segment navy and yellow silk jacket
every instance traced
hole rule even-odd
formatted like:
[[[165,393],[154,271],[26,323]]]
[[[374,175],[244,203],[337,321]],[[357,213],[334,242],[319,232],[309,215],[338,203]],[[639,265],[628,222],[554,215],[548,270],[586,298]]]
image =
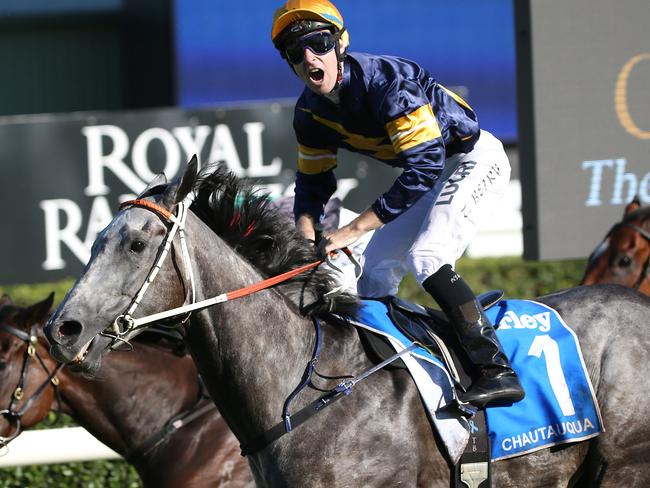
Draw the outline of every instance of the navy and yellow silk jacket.
[[[457,153],[470,151],[479,137],[479,126],[475,113],[463,99],[437,82],[422,68],[414,62],[402,58],[348,52],[340,92],[340,103],[336,104],[306,88],[296,103],[293,123],[299,151],[294,215],[309,214],[319,223],[325,204],[336,189],[336,179],[333,171],[337,164],[337,149],[342,148],[370,156],[380,161],[403,170],[390,189],[378,198],[372,205],[373,210],[384,223],[391,221],[409,208],[424,194],[432,189],[444,167],[446,158]]]

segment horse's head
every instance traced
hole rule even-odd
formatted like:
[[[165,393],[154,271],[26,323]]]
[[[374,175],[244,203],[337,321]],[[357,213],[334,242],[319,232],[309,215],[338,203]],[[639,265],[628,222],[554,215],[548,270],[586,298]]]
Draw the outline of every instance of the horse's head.
[[[585,274],[580,284],[587,285],[604,283],[615,284],[635,288],[650,296],[650,207],[641,207],[639,201],[636,197],[626,208],[622,221],[614,225],[603,241],[590,256]]]
[[[45,330],[51,345],[51,353],[56,359],[90,375],[99,370],[102,356],[122,341],[131,314],[142,316],[182,305],[185,300],[186,288],[182,275],[184,265],[177,231],[174,239],[167,239],[174,224],[174,212],[191,190],[197,174],[197,160],[195,155],[188,165],[183,177],[168,183],[162,174],[155,178],[137,198],[138,205],[129,205],[121,210],[98,236],[93,245],[90,258],[82,274],[52,316]],[[170,244],[168,256],[160,260],[166,241]],[[160,266],[159,271],[153,271],[157,262]],[[146,287],[145,282],[149,279],[151,283]]]
[[[54,393],[46,367],[53,371],[52,360],[48,367],[43,361],[47,350],[40,332],[48,317],[53,301],[52,293],[45,300],[25,308],[14,305],[7,296],[0,298],[0,444],[5,444],[18,435],[22,427],[29,427],[41,421],[47,414],[51,408],[54,397]]]

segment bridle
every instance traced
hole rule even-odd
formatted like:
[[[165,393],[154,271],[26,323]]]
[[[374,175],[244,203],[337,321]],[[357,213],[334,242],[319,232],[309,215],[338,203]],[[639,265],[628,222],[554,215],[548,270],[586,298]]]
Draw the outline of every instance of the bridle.
[[[187,322],[192,312],[249,295],[283,282],[326,262],[334,270],[341,271],[330,259],[336,253],[331,253],[327,257],[264,280],[252,285],[196,302],[194,276],[185,235],[185,223],[193,197],[190,193],[184,200],[178,203],[176,214],[151,201],[140,199],[125,201],[120,205],[120,209],[137,206],[151,211],[163,219],[168,226],[169,230],[158,251],[158,255],[143,284],[124,313],[117,316],[111,327],[99,334],[113,339],[109,346],[112,350],[121,345],[133,346],[128,341],[149,324],[184,315],[183,323]],[[173,238],[178,233],[182,248],[182,259],[186,275],[183,284],[188,290],[187,296],[183,306],[135,319],[133,315],[147,290],[156,277],[165,259],[173,245]],[[341,250],[354,263],[356,279],[360,277],[362,268],[349,249],[345,248]],[[325,294],[326,299],[341,292],[346,284],[342,284]],[[184,283],[189,281],[189,287]]]
[[[650,246],[650,232],[639,226],[625,220],[615,224],[606,235],[604,241],[606,241],[611,235],[613,233],[620,228],[625,227],[633,230],[646,240],[646,241]],[[644,264],[638,279],[632,288],[638,291],[643,282],[650,277],[650,253]],[[594,262],[596,258],[593,252],[587,261],[590,263]]]
[[[63,366],[63,364],[58,364],[53,371],[50,371],[39,354],[36,347],[38,342],[37,331],[37,325],[33,325],[28,333],[17,328],[6,324],[0,324],[0,330],[8,333],[18,338],[27,344],[22,366],[21,373],[18,383],[11,398],[8,408],[0,411],[0,416],[7,418],[10,424],[15,425],[15,430],[7,437],[0,436],[0,447],[5,446],[14,439],[19,436],[22,431],[21,419],[25,413],[32,405],[44,392],[48,386],[52,385],[54,390],[57,403],[60,407],[61,403],[60,393],[58,389],[59,381],[57,375]],[[47,378],[24,403],[18,410],[18,403],[23,397],[26,386],[29,365],[34,357],[36,358],[47,374]]]
[[[143,284],[124,313],[116,317],[111,328],[102,331],[100,335],[113,339],[109,346],[112,350],[126,345],[130,351],[133,347],[128,340],[139,333],[140,329],[151,322],[144,322],[140,319],[134,319],[133,314],[139,305],[147,290],[158,274],[167,255],[171,249],[175,235],[179,234],[182,250],[182,258],[186,274],[183,284],[187,290],[185,303],[189,300],[190,304],[194,303],[195,297],[194,275],[185,236],[185,223],[192,199],[191,194],[182,201],[178,203],[176,215],[160,205],[150,201],[142,199],[131,200],[123,202],[120,206],[120,210],[132,206],[136,206],[147,209],[161,217],[169,229],[158,251],[158,255]],[[189,319],[189,311],[176,314],[187,313],[183,323]],[[185,281],[191,285],[187,287]]]

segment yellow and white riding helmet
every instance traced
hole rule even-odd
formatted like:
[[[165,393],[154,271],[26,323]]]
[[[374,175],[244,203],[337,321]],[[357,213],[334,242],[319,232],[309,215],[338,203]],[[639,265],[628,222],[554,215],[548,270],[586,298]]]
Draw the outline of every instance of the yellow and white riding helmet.
[[[342,16],[336,7],[330,2],[326,0],[287,0],[285,4],[276,10],[273,17],[273,21],[271,37],[276,48],[280,50],[284,42],[288,36],[304,35],[314,30],[322,29],[326,23],[328,27],[334,26],[334,33],[343,30],[341,37],[343,51],[345,51],[349,45],[349,35],[346,29],[344,29],[344,21]],[[291,32],[285,32],[285,28],[301,20],[313,22],[303,22]]]

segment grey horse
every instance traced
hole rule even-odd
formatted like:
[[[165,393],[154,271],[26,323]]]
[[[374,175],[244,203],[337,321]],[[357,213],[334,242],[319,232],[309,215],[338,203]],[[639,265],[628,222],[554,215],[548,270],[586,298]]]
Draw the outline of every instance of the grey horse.
[[[244,287],[317,258],[312,246],[294,233],[286,218],[273,212],[241,182],[221,169],[197,179],[196,162],[193,158],[182,177],[169,183],[159,177],[138,197],[156,205],[134,204],[123,208],[97,238],[88,265],[45,328],[55,357],[90,375],[98,369],[102,356],[121,340],[128,340],[129,323],[123,316],[138,295],[139,304],[133,316],[141,317],[184,305],[192,295],[198,301]],[[620,286],[579,287],[537,299],[558,310],[578,335],[587,366],[600,406],[606,431],[596,438],[493,463],[494,484],[500,487],[617,486],[650,487],[649,434],[643,415],[650,410],[650,375],[645,374],[650,363],[650,299]],[[282,487],[348,487],[387,486],[447,487],[450,483],[450,465],[438,438],[430,425],[413,382],[404,370],[381,370],[356,386],[355,390],[288,434],[248,457],[258,486]],[[186,342],[218,408],[240,442],[246,444],[279,422],[284,402],[302,379],[315,347],[315,329],[310,317],[332,308],[341,313],[354,313],[355,297],[342,294],[328,304],[318,299],[330,285],[327,273],[319,268],[282,285],[183,316]],[[322,321],[322,350],[317,370],[330,377],[359,373],[372,366],[354,329]],[[139,293],[163,245],[177,211],[190,193],[196,195],[183,227],[187,250],[176,235],[170,252],[146,293]],[[301,392],[292,408],[295,412],[323,394],[312,385]],[[331,389],[340,381],[321,378],[313,382],[321,389]]]

